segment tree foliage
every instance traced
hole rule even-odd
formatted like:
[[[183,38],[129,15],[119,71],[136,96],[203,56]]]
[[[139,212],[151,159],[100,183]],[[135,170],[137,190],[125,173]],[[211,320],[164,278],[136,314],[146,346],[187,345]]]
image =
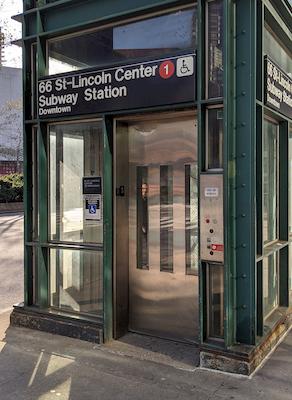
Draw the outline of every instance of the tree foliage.
[[[4,47],[5,53],[8,49],[9,53],[9,62],[10,66],[15,65],[21,66],[21,56],[19,52],[10,50],[11,46],[13,46],[12,42],[20,38],[21,36],[21,25],[17,22],[16,22],[11,19],[12,15],[10,14],[16,14],[21,12],[22,6],[22,0],[0,0],[0,26],[1,30],[4,34]],[[16,12],[11,12],[11,10],[16,10]],[[5,56],[4,59],[5,62]]]
[[[17,202],[22,202],[23,200],[23,175],[21,174],[12,174],[8,175],[5,175],[1,177],[0,178],[0,203]]]

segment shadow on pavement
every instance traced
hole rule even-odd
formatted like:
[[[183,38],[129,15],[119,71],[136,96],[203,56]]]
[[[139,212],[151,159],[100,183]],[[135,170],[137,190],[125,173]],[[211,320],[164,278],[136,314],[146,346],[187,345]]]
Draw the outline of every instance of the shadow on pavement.
[[[0,214],[0,217],[6,217],[6,218],[10,217],[10,218],[4,221],[2,220],[0,221],[1,231],[1,235],[4,234],[16,224],[21,220],[23,219],[23,215],[21,214]],[[4,229],[2,228],[3,226],[4,228]]]
[[[197,369],[191,371],[180,368],[179,364],[183,359],[186,365],[191,356],[181,355],[174,362],[167,364],[165,357],[171,357],[164,347],[161,353],[162,361],[141,358],[139,354],[128,355],[109,346],[103,346],[23,328],[9,327],[9,313],[0,314],[0,399],[7,400],[67,399],[74,400],[112,400],[121,399],[134,400],[154,398],[154,399],[205,400],[209,399],[216,400],[236,399],[241,400],[258,399],[271,399],[290,400],[292,391],[291,376],[292,334],[288,335],[285,340],[260,371],[251,379]],[[138,348],[141,338],[126,338],[126,345],[133,344]],[[158,343],[152,342],[153,351],[159,353]],[[139,351],[145,351],[142,347]]]

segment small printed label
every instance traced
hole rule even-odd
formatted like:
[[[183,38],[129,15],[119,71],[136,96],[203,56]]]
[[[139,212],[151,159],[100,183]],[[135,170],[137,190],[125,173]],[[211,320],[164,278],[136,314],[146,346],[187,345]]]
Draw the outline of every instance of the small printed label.
[[[83,177],[83,195],[92,194],[102,194],[102,178],[99,176],[95,176],[97,177]]]
[[[219,197],[219,188],[217,187],[206,187],[205,190],[205,197]]]
[[[84,212],[85,220],[88,221],[101,221],[102,219],[102,206],[101,201],[102,203],[102,198],[100,194],[96,194],[98,195],[85,195],[84,198]]]
[[[222,252],[224,250],[224,246],[221,244],[212,244],[212,250],[214,251],[218,251]]]

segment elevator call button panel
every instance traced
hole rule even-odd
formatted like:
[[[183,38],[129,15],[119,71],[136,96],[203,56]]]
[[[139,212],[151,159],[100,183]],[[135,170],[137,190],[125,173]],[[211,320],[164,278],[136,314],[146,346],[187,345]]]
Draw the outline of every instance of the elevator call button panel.
[[[223,195],[223,174],[201,174],[200,179],[200,247],[201,259],[204,261],[224,262],[224,244]]]

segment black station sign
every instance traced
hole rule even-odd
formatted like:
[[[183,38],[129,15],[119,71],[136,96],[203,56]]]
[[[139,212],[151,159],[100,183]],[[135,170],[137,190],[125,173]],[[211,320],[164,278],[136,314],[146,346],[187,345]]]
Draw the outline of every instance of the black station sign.
[[[190,54],[182,56],[174,57],[105,69],[101,69],[43,78],[38,81],[38,110],[40,118],[45,118],[68,115],[77,115],[130,109],[187,102],[193,102],[195,98],[195,54]]]
[[[289,118],[292,118],[292,79],[277,65],[268,57],[266,55],[265,60],[265,77],[266,75],[265,84],[265,104],[279,112]]]
[[[95,177],[83,177],[83,194],[102,194],[102,186],[101,177],[99,176]]]

